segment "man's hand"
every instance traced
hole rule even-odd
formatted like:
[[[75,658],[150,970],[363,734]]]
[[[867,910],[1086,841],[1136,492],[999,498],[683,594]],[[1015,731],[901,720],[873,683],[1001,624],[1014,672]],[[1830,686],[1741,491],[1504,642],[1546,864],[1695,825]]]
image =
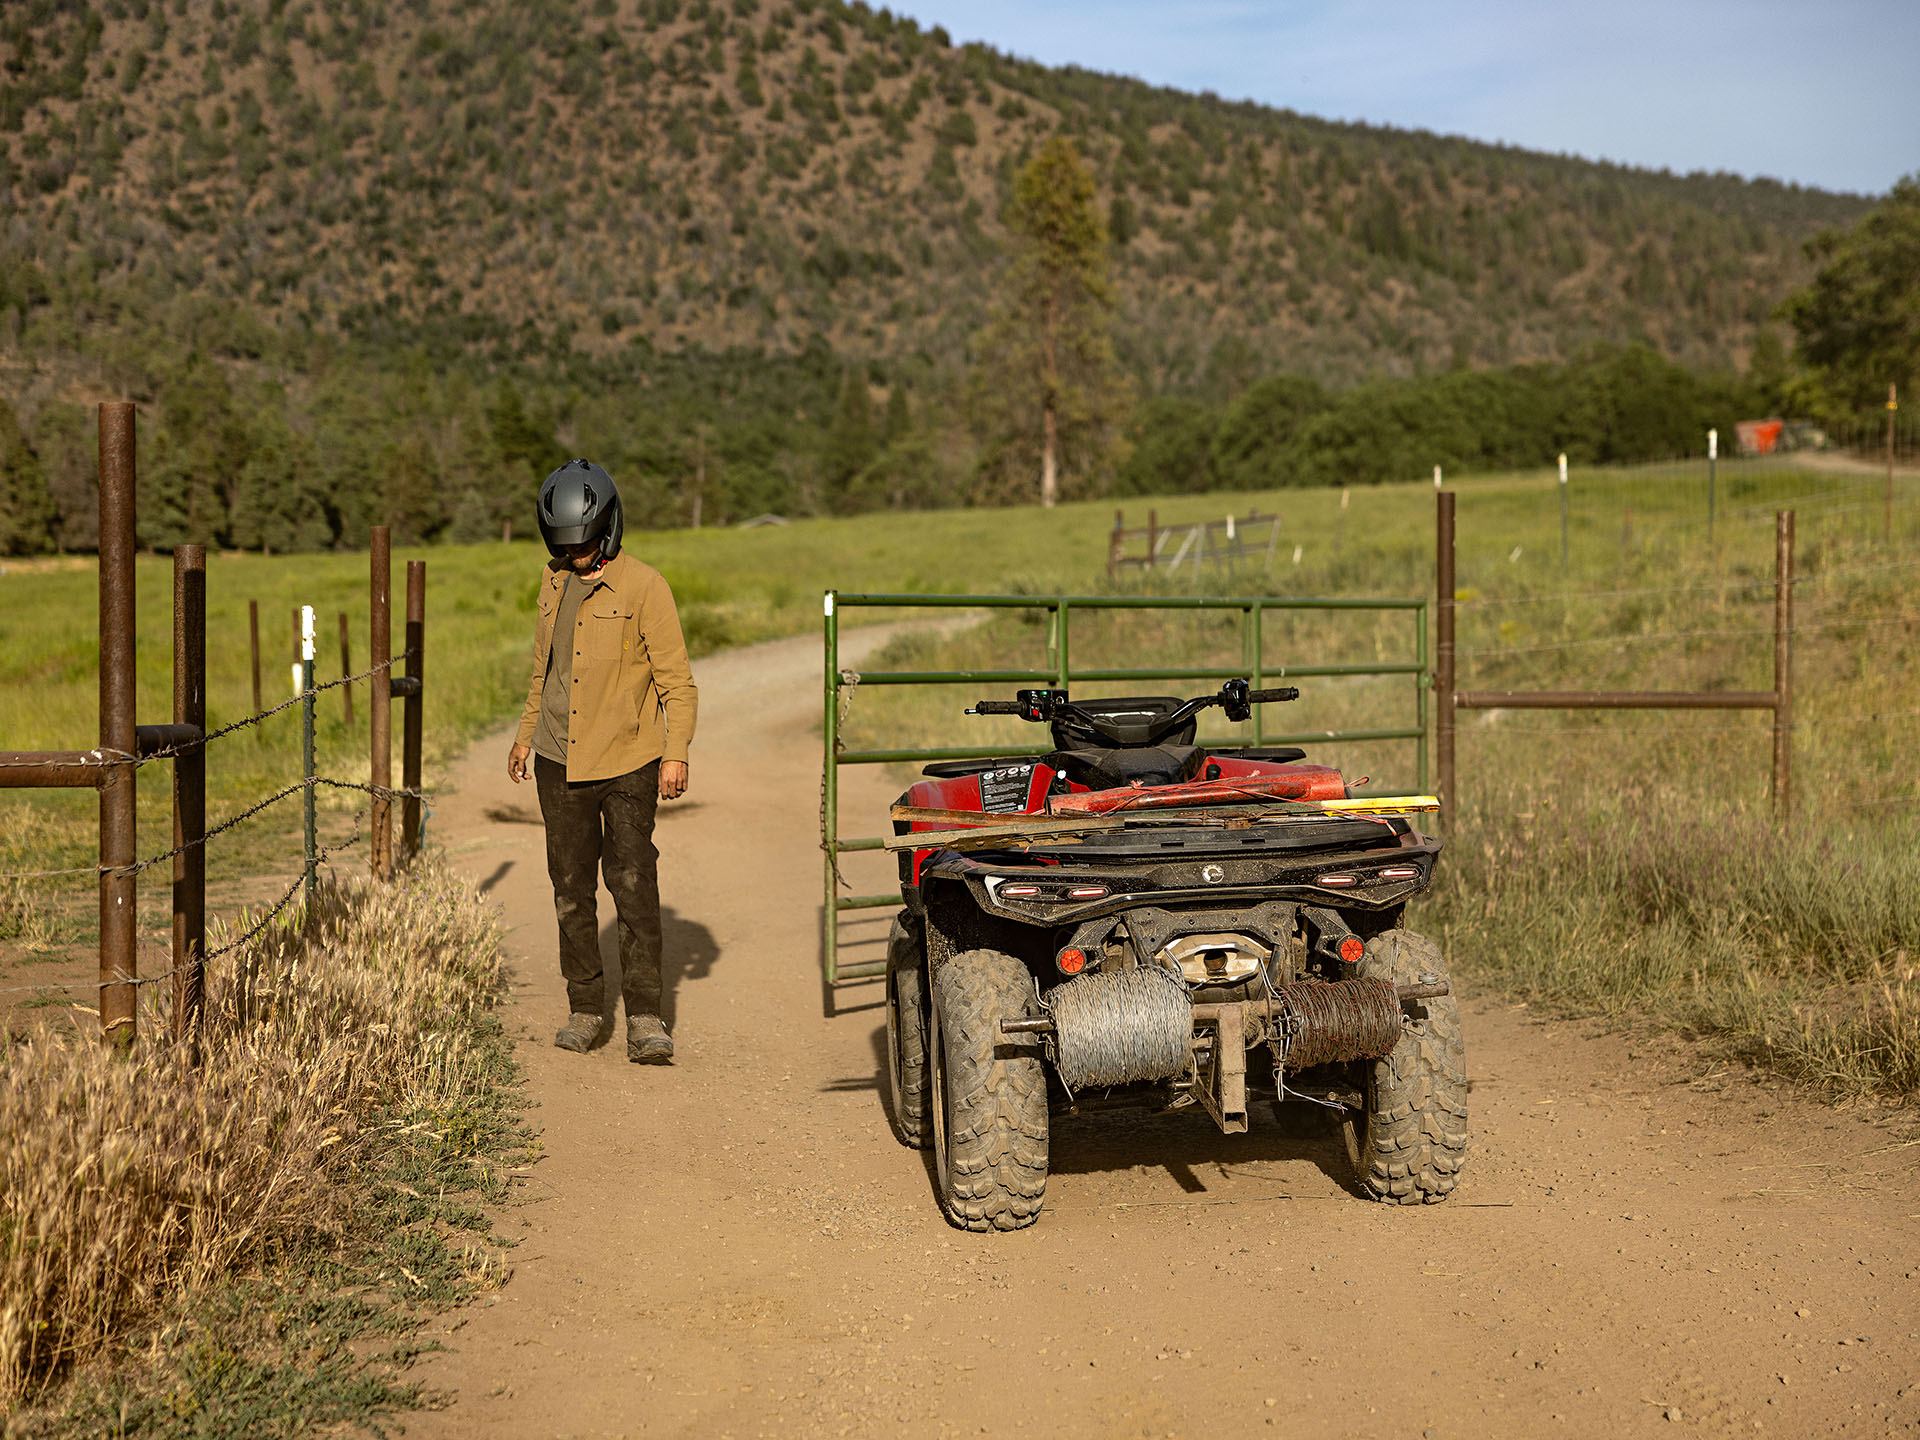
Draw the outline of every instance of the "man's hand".
[[[531,752],[529,746],[516,743],[510,749],[507,768],[510,779],[517,784],[529,778],[528,764]]]
[[[689,767],[686,761],[662,761],[658,781],[658,793],[661,799],[676,799],[686,793],[689,785]]]

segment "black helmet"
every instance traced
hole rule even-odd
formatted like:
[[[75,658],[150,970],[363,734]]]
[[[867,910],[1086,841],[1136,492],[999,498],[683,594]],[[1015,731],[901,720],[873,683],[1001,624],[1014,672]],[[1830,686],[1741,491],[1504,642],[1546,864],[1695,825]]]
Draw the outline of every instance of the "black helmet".
[[[558,559],[571,549],[597,540],[603,562],[612,560],[619,552],[623,531],[621,500],[613,481],[603,468],[585,459],[574,459],[551,473],[542,484],[536,514],[541,535],[552,555]]]

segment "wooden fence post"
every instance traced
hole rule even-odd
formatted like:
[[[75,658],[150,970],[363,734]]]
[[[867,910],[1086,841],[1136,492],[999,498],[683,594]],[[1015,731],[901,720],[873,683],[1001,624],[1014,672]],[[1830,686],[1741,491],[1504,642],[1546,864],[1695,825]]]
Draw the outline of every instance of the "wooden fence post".
[[[1792,511],[1776,512],[1776,569],[1774,635],[1774,686],[1772,780],[1771,789],[1774,814],[1783,823],[1791,820],[1791,738],[1793,699],[1791,671],[1791,644],[1793,617],[1794,551],[1795,516]]]
[[[380,793],[391,786],[391,739],[390,735],[391,677],[390,589],[391,585],[390,531],[387,525],[372,526],[370,537],[370,666],[373,670],[369,694],[370,726],[370,782]],[[391,808],[389,796],[376,792],[371,805],[370,869],[376,879],[387,880],[392,872]]]
[[[196,1052],[203,1006],[205,931],[205,749],[203,743],[185,746],[172,760],[175,859],[173,863],[173,1037]],[[174,551],[173,720],[176,726],[191,727],[204,736],[206,726],[205,547],[185,544]]]
[[[1437,496],[1436,549],[1436,658],[1435,675],[1436,703],[1434,733],[1437,756],[1437,791],[1446,807],[1457,805],[1455,762],[1455,506],[1456,493],[1442,490]]]
[[[130,762],[137,749],[135,702],[135,406],[130,402],[104,402],[98,408],[99,478],[99,744],[108,762],[99,789],[99,973],[99,1012],[103,1035],[113,1044],[130,1048],[137,1035],[137,980],[135,875],[136,771]]]
[[[421,799],[424,683],[424,620],[426,569],[425,561],[408,561],[407,570],[405,642],[407,657],[407,678],[409,682],[403,732],[403,786],[409,793],[402,801],[401,832],[401,855],[404,863],[412,863],[420,850],[422,805]]]
[[[353,728],[355,719],[351,680],[346,679],[353,674],[350,657],[349,622],[347,612],[341,611],[338,617],[338,626],[343,683],[341,687],[344,699],[345,720],[349,729]]]
[[[251,660],[252,710],[257,715],[264,709],[262,688],[258,600],[249,600],[249,627]]]

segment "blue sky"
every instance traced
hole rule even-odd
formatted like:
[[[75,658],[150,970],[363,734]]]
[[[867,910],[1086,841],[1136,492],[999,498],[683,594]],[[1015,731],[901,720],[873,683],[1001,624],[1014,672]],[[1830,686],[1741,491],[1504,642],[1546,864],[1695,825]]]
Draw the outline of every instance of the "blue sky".
[[[1725,170],[1865,193],[1882,193],[1900,176],[1920,169],[1920,0],[1370,0],[907,0],[892,7],[969,40],[1051,64],[1073,63],[1176,87],[1281,105],[1312,115],[1424,129],[1672,170]]]

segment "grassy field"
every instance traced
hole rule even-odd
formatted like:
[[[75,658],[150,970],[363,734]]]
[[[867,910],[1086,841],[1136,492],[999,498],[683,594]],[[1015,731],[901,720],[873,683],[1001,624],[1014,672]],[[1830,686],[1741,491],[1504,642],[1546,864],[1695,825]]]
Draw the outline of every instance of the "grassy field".
[[[1907,755],[1920,731],[1914,551],[1920,512],[1903,497],[1892,544],[1882,537],[1877,477],[1771,461],[1720,466],[1717,522],[1709,539],[1704,464],[1574,473],[1563,564],[1558,487],[1550,470],[1448,482],[1459,494],[1460,684],[1474,688],[1769,688],[1774,508],[1797,510],[1795,826],[1783,840],[1767,814],[1768,720],[1756,714],[1464,712],[1449,859],[1427,923],[1446,928],[1464,967],[1522,996],[1674,1024],[1842,1089],[1913,1090],[1919,790]],[[628,545],[672,580],[695,653],[817,628],[822,589],[1037,594],[1103,592],[1110,503],[876,516],[748,530],[633,534]],[[1282,536],[1268,564],[1123,577],[1118,588],[1137,592],[1416,596],[1432,590],[1432,487],[1414,485],[1129,502],[1129,525],[1154,506],[1163,526],[1256,509],[1283,516]],[[424,551],[429,564],[428,768],[518,713],[541,552],[533,544]],[[0,740],[12,748],[82,744],[95,733],[94,579],[90,561],[13,566],[0,580]],[[246,601],[261,602],[271,699],[286,695],[291,606],[314,603],[328,641],[321,677],[338,672],[334,616],[349,614],[356,663],[365,665],[366,561],[360,555],[209,559],[210,716],[217,725],[248,712]],[[1240,658],[1237,621],[1111,615],[1075,621],[1075,664],[1233,664]],[[859,691],[847,714],[848,745],[1032,738],[958,714],[972,691]],[[90,861],[93,797],[40,792],[0,797],[0,872]],[[1392,615],[1270,618],[1265,666],[1412,657],[1412,620]],[[48,955],[91,939],[91,885],[78,879],[0,883],[0,944]],[[1041,664],[1047,633],[1035,611],[896,641],[886,667]],[[1269,732],[1411,724],[1417,691],[1405,678],[1307,681],[1301,703],[1269,714]],[[210,813],[225,815],[298,774],[298,716],[290,711],[212,751]],[[216,898],[244,896],[249,873],[297,871],[297,803],[288,801],[240,843],[212,843]],[[170,691],[167,561],[141,561],[141,716],[164,719]],[[321,773],[366,778],[364,690],[353,732],[334,693],[321,707]],[[1391,787],[1416,779],[1416,748],[1399,743],[1316,748],[1314,756]],[[141,853],[165,849],[170,818],[159,768],[141,790]],[[362,796],[328,796],[328,832],[343,835]],[[165,887],[145,886],[155,921]]]

